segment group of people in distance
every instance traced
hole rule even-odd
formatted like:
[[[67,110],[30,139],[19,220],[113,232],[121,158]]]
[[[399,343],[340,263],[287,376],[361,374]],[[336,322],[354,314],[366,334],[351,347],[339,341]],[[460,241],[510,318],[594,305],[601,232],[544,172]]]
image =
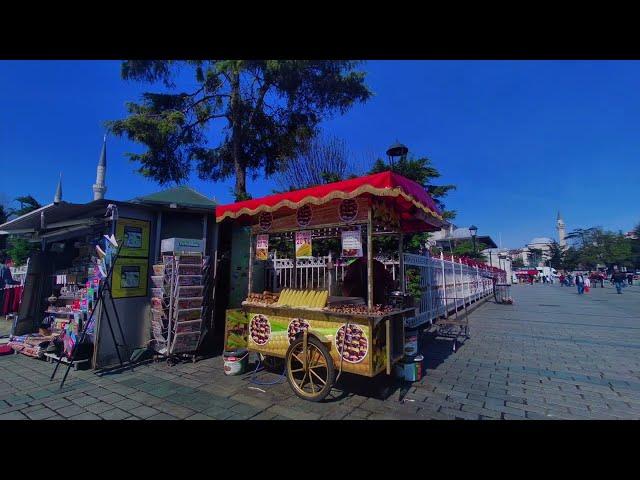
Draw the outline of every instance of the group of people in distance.
[[[589,271],[587,275],[580,272],[563,274],[559,274],[560,286],[576,286],[579,294],[583,294],[589,291],[592,281],[596,287],[599,282],[601,288],[604,288],[604,281],[609,277],[603,272],[593,272]],[[626,282],[629,286],[633,285],[633,273],[627,272],[622,272],[615,266],[609,280],[616,288],[618,294],[622,294],[622,290]]]

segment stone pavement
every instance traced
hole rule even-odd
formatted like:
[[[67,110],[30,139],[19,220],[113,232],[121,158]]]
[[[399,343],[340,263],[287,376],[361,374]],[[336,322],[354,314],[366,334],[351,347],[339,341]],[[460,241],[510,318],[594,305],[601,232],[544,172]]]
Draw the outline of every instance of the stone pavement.
[[[58,382],[48,382],[53,365],[19,355],[0,356],[0,419],[302,419],[640,419],[640,287],[634,285],[618,296],[610,285],[579,297],[575,289],[551,285],[518,285],[511,288],[516,305],[504,306],[489,301],[471,314],[471,338],[453,354],[449,340],[433,338],[424,345],[427,370],[425,378],[415,384],[402,385],[384,374],[373,380],[345,374],[325,403],[312,403],[297,399],[286,383],[258,386],[249,382],[250,375],[239,377],[224,377],[221,357],[172,366],[161,363],[148,363],[123,372],[100,375],[90,371],[71,372],[65,388],[61,391]],[[275,382],[281,378],[276,373],[260,373],[257,380]]]

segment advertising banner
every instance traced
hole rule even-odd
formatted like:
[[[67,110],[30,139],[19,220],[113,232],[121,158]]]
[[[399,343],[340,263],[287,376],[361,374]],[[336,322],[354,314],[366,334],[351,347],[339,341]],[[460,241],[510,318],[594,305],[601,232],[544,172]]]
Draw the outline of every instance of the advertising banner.
[[[361,227],[357,226],[354,230],[345,231],[344,229],[342,232],[342,257],[362,257],[363,255],[362,238]]]
[[[149,257],[149,245],[150,225],[148,221],[125,218],[119,218],[117,222],[115,236],[118,242],[123,242],[119,255],[121,257]]]
[[[120,257],[116,261],[114,268],[112,282],[112,290],[113,298],[126,298],[147,296],[148,262],[147,258],[142,259],[134,258],[124,258]]]
[[[266,233],[257,235],[256,252],[256,259],[259,260],[266,261],[268,258],[268,249],[269,237]]]
[[[296,258],[312,257],[312,248],[311,231],[300,231],[295,233],[295,238]]]

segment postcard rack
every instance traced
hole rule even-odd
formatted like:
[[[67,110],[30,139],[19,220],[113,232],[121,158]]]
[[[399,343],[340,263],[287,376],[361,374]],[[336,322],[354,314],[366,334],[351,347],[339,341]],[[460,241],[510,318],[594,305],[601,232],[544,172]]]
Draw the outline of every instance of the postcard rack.
[[[158,354],[174,360],[189,358],[194,361],[203,333],[203,296],[206,262],[201,253],[162,254],[162,262],[153,266],[152,287],[152,318],[151,322],[152,332],[152,338],[155,343],[155,349]]]

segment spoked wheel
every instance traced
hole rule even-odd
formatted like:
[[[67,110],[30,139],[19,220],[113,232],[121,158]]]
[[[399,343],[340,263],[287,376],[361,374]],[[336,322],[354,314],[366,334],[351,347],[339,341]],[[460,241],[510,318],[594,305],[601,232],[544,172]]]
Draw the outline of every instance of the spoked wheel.
[[[317,402],[323,400],[330,392],[335,379],[334,363],[326,346],[315,337],[309,336],[307,340],[306,362],[305,363],[304,340],[302,336],[295,340],[289,347],[286,354],[287,380],[297,396],[306,400]]]

